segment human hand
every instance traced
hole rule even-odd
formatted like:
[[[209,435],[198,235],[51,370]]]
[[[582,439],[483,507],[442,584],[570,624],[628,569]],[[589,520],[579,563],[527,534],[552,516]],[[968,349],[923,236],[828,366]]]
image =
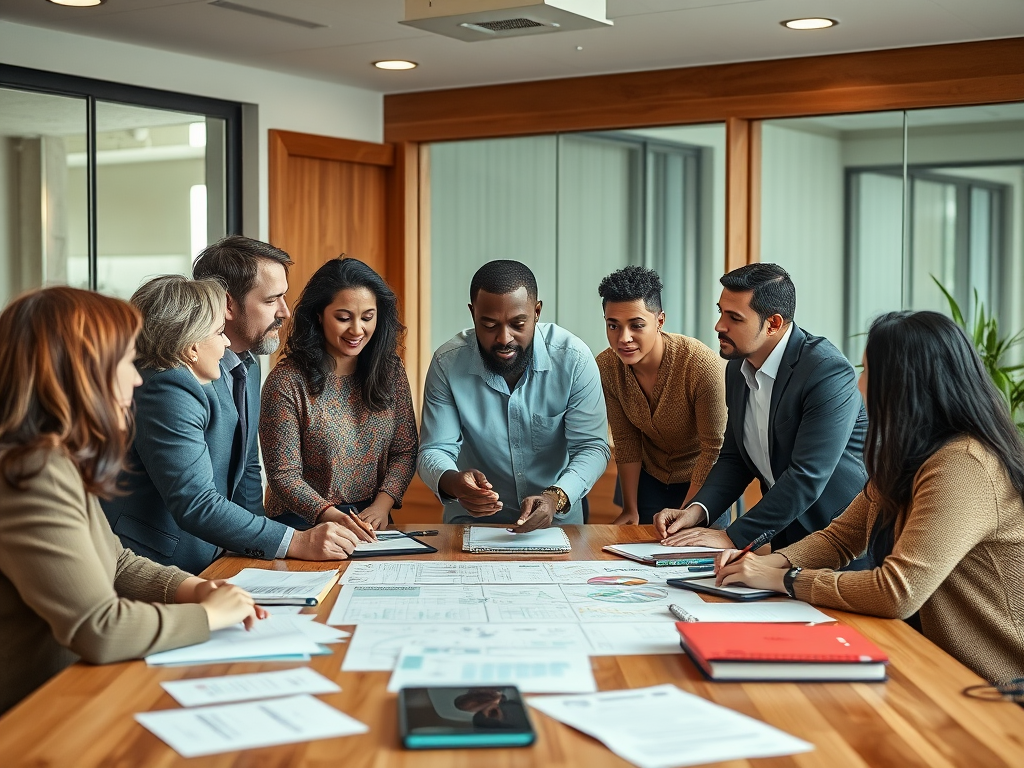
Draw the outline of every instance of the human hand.
[[[788,559],[781,555],[773,554],[762,556],[751,553],[744,554],[740,550],[730,549],[720,554],[716,566],[716,585],[744,586],[759,589],[767,589],[786,594],[783,578],[790,567]]]
[[[392,504],[387,502],[381,502],[375,501],[357,516],[376,530],[381,530],[386,528]]]
[[[535,496],[530,496],[523,500],[520,517],[515,524],[515,533],[523,533],[537,529],[550,527],[556,511],[557,503],[552,495],[545,493]]]
[[[503,505],[491,484],[483,473],[476,469],[470,469],[463,472],[448,471],[442,476],[441,489],[447,495],[456,498],[464,509],[471,515],[475,517],[481,517],[493,515],[502,509]]]
[[[668,536],[660,542],[665,546],[685,546],[690,547],[695,546],[719,548],[723,549],[736,547],[734,543],[725,531],[706,528],[689,528]]]
[[[242,622],[247,630],[252,628],[256,620],[265,618],[268,614],[263,608],[256,606],[251,595],[240,587],[222,582],[218,584],[207,581],[208,587],[203,588],[207,593],[200,603],[206,612],[210,631],[226,628]]]
[[[655,515],[653,520],[659,539],[665,539],[672,534],[684,529],[693,527],[706,520],[706,514],[701,506],[691,505],[682,509],[675,509],[667,508],[662,510]]]
[[[624,509],[622,513],[613,521],[613,525],[635,525],[639,524],[639,515],[637,510],[628,510]]]
[[[352,530],[336,522],[328,521],[320,524],[306,531],[295,531],[287,555],[293,558],[307,560],[344,560],[353,551],[360,540]]]
[[[376,541],[376,536],[373,532],[369,523],[364,528],[355,517],[344,512],[333,506],[324,510],[319,519],[320,523],[329,522],[335,523],[347,529],[356,536],[357,540],[368,542]]]

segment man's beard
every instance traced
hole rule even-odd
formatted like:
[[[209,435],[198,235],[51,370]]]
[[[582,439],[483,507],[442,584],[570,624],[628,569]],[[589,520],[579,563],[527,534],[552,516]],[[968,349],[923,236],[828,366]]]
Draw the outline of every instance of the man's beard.
[[[533,358],[533,343],[524,349],[517,344],[513,344],[505,346],[494,346],[487,350],[483,347],[478,338],[478,346],[486,367],[492,372],[503,377],[509,376],[517,378],[523,374]],[[507,361],[497,357],[497,352],[508,352],[516,350],[516,355]]]
[[[250,345],[249,352],[254,355],[266,355],[273,354],[278,348],[280,344],[280,339],[279,335],[270,335],[273,331],[280,329],[284,321],[280,318],[275,318],[274,322],[264,330],[260,336]]]
[[[726,340],[732,347],[732,352],[728,353],[724,352],[720,346],[719,353],[722,358],[726,360],[736,360],[745,359],[748,355],[739,351],[732,340],[722,334],[718,334],[718,338],[721,340]]]

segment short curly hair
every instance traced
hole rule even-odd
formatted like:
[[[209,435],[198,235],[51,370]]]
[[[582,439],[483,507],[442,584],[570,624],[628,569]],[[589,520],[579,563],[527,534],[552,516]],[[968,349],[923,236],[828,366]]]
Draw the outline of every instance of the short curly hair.
[[[602,298],[602,307],[606,306],[608,302],[624,302],[642,300],[647,310],[656,314],[662,311],[661,291],[663,290],[663,283],[657,272],[651,269],[637,265],[631,265],[615,271],[601,280],[597,291]]]

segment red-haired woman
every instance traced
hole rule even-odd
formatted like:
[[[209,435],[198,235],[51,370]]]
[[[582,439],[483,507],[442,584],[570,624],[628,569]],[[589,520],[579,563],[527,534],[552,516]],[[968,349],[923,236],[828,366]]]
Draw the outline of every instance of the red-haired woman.
[[[236,587],[195,577],[175,568],[159,565],[122,548],[99,507],[98,496],[111,496],[130,440],[129,415],[134,387],[141,382],[133,363],[140,316],[127,302],[72,288],[53,287],[23,295],[0,314],[0,436],[0,714],[79,657],[93,663],[114,662],[204,641],[213,630],[265,616],[247,593]]]

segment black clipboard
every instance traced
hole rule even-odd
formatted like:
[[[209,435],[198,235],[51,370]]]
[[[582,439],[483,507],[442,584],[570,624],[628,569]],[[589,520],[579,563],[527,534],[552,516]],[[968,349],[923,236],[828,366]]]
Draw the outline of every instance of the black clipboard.
[[[772,590],[758,590],[746,594],[742,594],[731,591],[727,588],[718,587],[685,579],[667,579],[666,583],[670,586],[722,597],[738,601],[754,601],[774,597],[784,596]]]
[[[385,557],[411,555],[431,554],[439,552],[437,549],[415,537],[409,536],[400,531],[389,531],[388,534],[399,533],[410,542],[415,542],[406,548],[393,548],[378,550],[361,550],[357,549],[349,554],[349,559],[362,559],[376,557]],[[394,537],[389,536],[389,539]]]

